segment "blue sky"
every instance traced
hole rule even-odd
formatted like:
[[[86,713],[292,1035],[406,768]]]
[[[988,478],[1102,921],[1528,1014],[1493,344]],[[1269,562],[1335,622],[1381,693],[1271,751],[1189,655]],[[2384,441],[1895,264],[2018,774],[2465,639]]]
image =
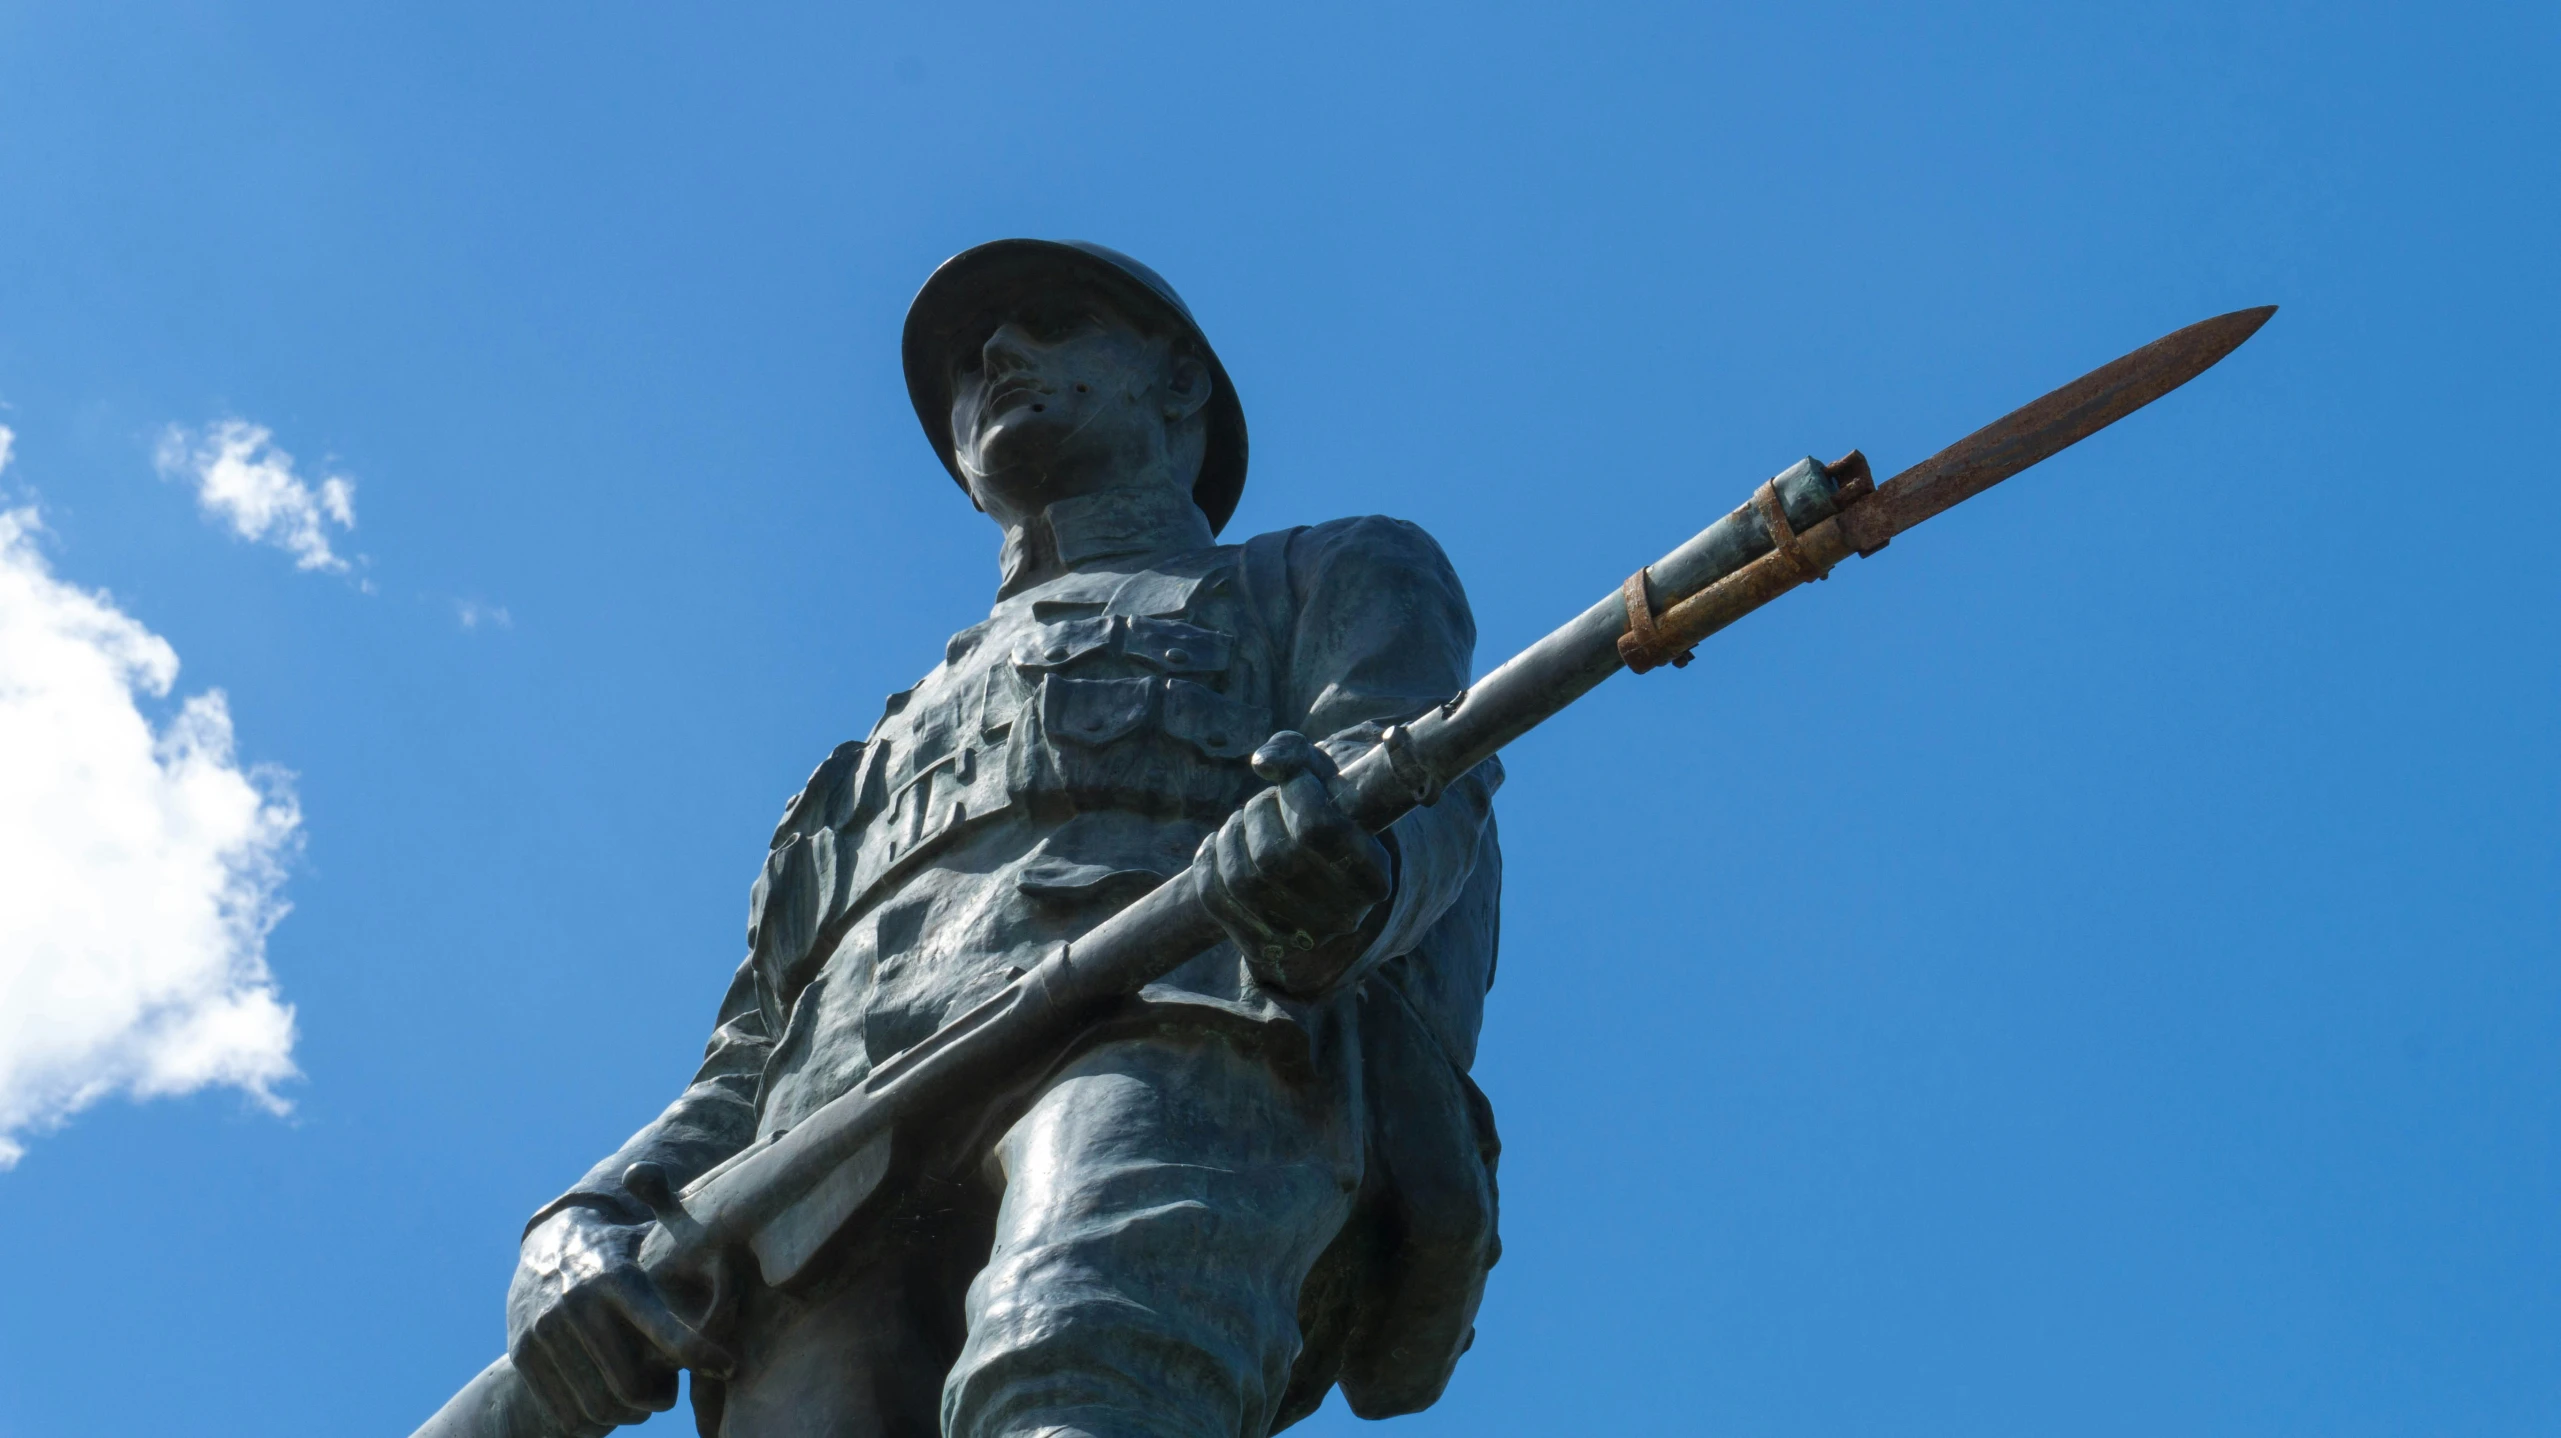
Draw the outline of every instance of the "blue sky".
[[[677,1091],[739,949],[747,888],[781,799],[988,604],[995,544],[919,438],[896,371],[898,319],[933,263],[1001,234],[1096,238],[1162,269],[1214,335],[1252,420],[1254,474],[1232,534],[1368,511],[1425,524],[1468,581],[1490,666],[1804,456],[1862,447],[1887,471],[2169,328],[2248,304],[2284,313],[2190,389],[1714,641],[1689,670],[1615,681],[1510,756],[1505,952],[1478,1073],[1503,1119],[1505,1258],[1450,1396],[1400,1434],[2549,1434],[2561,1420],[2561,692],[2552,445],[2561,17],[2539,5],[969,7],[0,5],[0,410],[18,628],[111,606],[124,649],[26,685],[0,781],[12,795],[118,774],[167,842],[125,868],[9,820],[15,1166],[0,1174],[13,1261],[0,1318],[0,1435],[404,1433],[501,1345],[500,1300],[521,1219]],[[184,1053],[118,1020],[29,1007],[43,964],[124,966],[224,1019]],[[150,876],[215,874],[191,910]]]

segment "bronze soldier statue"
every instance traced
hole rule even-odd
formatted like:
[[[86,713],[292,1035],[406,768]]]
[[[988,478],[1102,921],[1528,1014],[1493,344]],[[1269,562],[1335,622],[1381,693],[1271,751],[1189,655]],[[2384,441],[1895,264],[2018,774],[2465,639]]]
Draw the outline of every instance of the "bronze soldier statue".
[[[1005,534],[998,603],[860,742],[840,746],[787,808],[751,897],[749,943],[695,1081],[662,1115],[530,1220],[508,1304],[509,1348],[422,1425],[416,1438],[591,1436],[673,1405],[677,1367],[691,1369],[700,1431],[737,1438],[910,1434],[1260,1437],[1313,1411],[1332,1387],[1373,1418],[1430,1405],[1450,1378],[1497,1252],[1491,1112],[1467,1075],[1495,959],[1500,870],[1490,807],[1501,748],[1616,674],[1685,665],[1698,641],[2163,396],[2246,342],[2273,306],[2193,323],[2055,390],[1878,485],[1863,456],[1801,461],[1587,610],[1470,684],[1473,625],[1457,580],[1432,540],[1402,522],[1361,518],[1218,545],[1246,469],[1243,413],[1207,339],[1160,276],[1099,245],[1008,240],[946,262],[911,307],[904,347],[910,397],[946,468]]]
[[[1006,239],[940,266],[912,304],[903,342],[916,415],[950,475],[1003,532],[997,602],[861,740],[836,749],[787,808],[752,892],[748,942],[694,1082],[662,1114],[531,1219],[508,1301],[509,1356],[560,1430],[595,1434],[673,1405],[678,1367],[693,1368],[696,1422],[712,1438],[1260,1437],[1309,1414],[1338,1383],[1356,1412],[1381,1417],[1434,1402],[1466,1344],[1495,1241],[1495,1131],[1468,1071],[1495,962],[1500,865],[1489,804],[1501,773],[1490,758],[1372,838],[1314,783],[1273,783],[1266,738],[1301,730],[1342,761],[1468,685],[1475,628],[1458,579],[1435,542],[1410,523],[1365,517],[1220,543],[1246,476],[1244,413],[1218,357],[1174,289],[1145,265],[1099,245]],[[1012,1077],[936,1115],[930,1142],[908,1146],[878,1200],[784,1290],[747,1280],[709,1332],[687,1326],[637,1264],[655,1205],[624,1179],[640,1163],[676,1188],[794,1124],[1197,859],[1192,882],[1227,939],[1055,1043],[1011,1056]]]

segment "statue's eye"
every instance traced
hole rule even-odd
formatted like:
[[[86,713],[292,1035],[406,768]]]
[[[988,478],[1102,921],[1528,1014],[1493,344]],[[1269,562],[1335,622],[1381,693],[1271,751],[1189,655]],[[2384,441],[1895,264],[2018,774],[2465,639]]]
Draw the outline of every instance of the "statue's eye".
[[[1035,304],[1027,306],[1017,317],[1016,323],[1027,335],[1036,340],[1047,342],[1056,338],[1060,325],[1059,313],[1048,305]]]
[[[1098,323],[1097,317],[1089,310],[1079,307],[1054,303],[1036,303],[1026,307],[1015,322],[1030,337],[1042,343],[1056,343],[1081,333]]]

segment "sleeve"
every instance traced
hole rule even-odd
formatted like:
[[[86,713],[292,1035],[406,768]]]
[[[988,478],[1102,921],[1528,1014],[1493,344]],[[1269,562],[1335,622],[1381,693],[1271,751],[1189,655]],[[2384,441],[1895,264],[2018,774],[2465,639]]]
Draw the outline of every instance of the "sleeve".
[[[621,1176],[633,1163],[656,1162],[679,1189],[748,1145],[758,1122],[757,1096],[783,1012],[773,987],[775,976],[791,972],[815,941],[837,878],[833,859],[835,830],[851,820],[864,743],[839,745],[787,807],[771,841],[766,864],[751,892],[748,949],[722,1001],[702,1062],[686,1090],[657,1117],[528,1220],[527,1231],[567,1207],[589,1207],[628,1223],[648,1218],[648,1210],[624,1188]]]
[[[621,1176],[633,1164],[646,1161],[660,1165],[679,1188],[742,1149],[753,1137],[756,1124],[756,1093],[771,1046],[753,957],[741,964],[725,996],[702,1063],[685,1092],[610,1156],[594,1165],[570,1190],[544,1206],[528,1220],[527,1230],[568,1207],[590,1207],[624,1222],[637,1223],[650,1217],[649,1210],[625,1190]]]
[[[1400,520],[1365,516],[1299,531],[1290,544],[1288,571],[1296,615],[1284,664],[1287,707],[1339,762],[1370,746],[1390,726],[1437,706],[1470,683],[1475,627],[1463,587],[1440,547],[1421,528]],[[1341,980],[1350,985],[1384,962],[1414,948],[1466,885],[1503,771],[1491,758],[1448,786],[1438,803],[1409,812],[1381,836],[1396,864],[1396,888],[1364,951]]]

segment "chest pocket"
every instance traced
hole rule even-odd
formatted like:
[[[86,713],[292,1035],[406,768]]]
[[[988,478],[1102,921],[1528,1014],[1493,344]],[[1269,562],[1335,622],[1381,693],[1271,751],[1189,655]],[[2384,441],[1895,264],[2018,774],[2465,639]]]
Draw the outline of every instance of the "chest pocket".
[[[1254,666],[1240,663],[1237,635],[1192,616],[1126,612],[1116,601],[1106,613],[1044,616],[1008,648],[1009,667],[1023,694],[1029,733],[1015,736],[1009,786],[1041,812],[1116,810],[1196,817],[1221,816],[1258,786],[1243,761],[1269,735],[1271,713],[1250,695],[1222,692],[1259,684]]]
[[[1232,761],[1247,758],[1270,732],[1269,710],[1228,697],[1206,686],[1183,679],[1144,676],[1116,679],[1076,679],[1052,674],[1041,679],[1039,700],[1043,732],[1052,741],[1087,749],[1117,743],[1157,721],[1164,733],[1210,759]]]
[[[1145,676],[1115,679],[1073,678],[1049,673],[1040,679],[1039,700],[1042,729],[1052,740],[1083,746],[1105,746],[1127,737],[1147,722],[1154,708],[1159,680]]]

